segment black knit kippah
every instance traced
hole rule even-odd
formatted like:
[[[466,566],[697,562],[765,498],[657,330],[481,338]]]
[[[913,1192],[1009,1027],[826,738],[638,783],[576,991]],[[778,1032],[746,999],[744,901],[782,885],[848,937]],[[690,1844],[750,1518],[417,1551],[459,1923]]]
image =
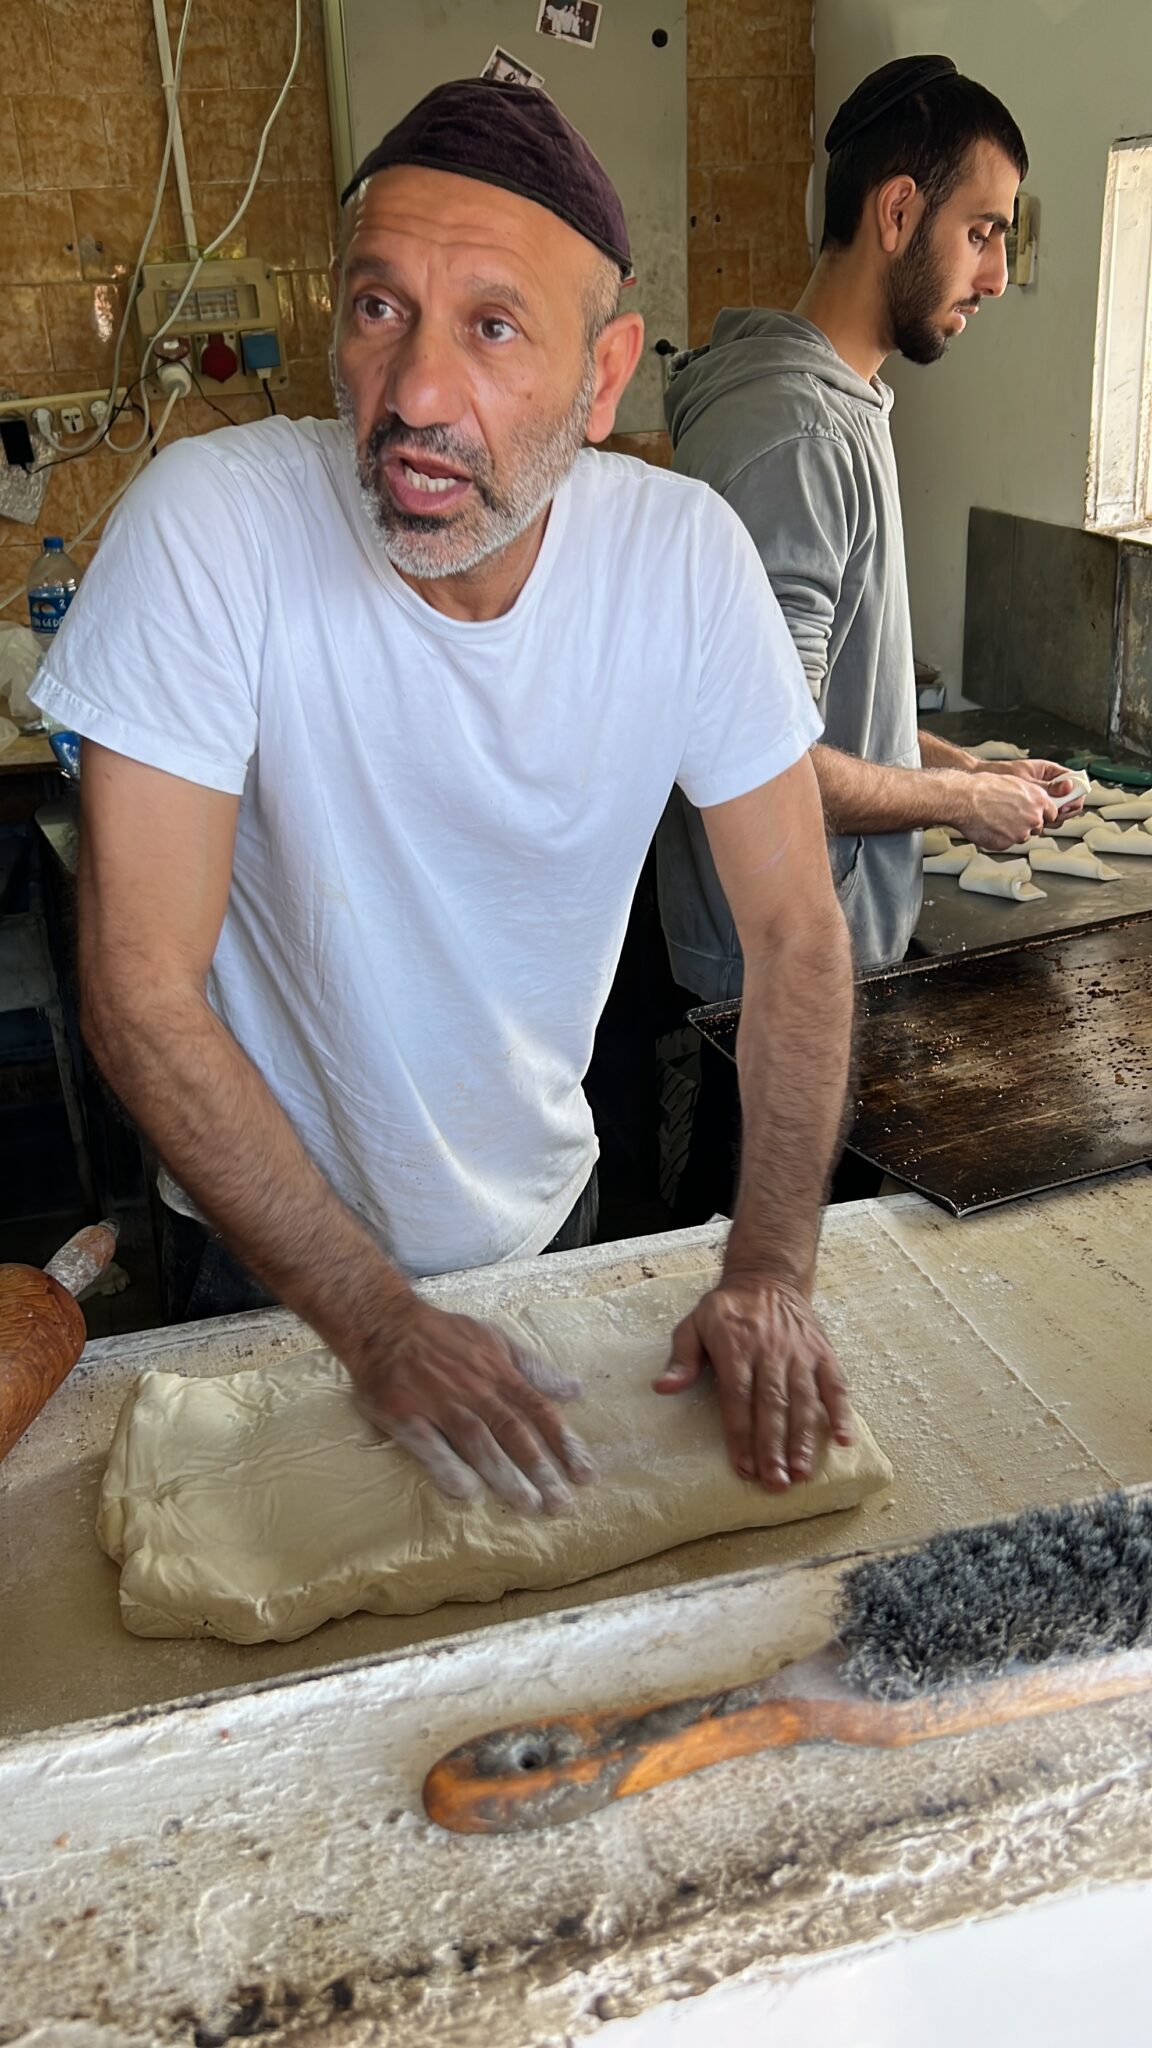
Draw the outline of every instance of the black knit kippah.
[[[583,137],[541,89],[501,80],[472,78],[445,83],[433,89],[383,139],[363,161],[341,196],[342,206],[366,178],[393,166],[414,165],[469,177],[515,192],[550,210],[612,259],[626,279],[632,269],[628,230],[621,201],[609,177]]]
[[[943,55],[921,55],[896,59],[866,77],[839,109],[825,135],[825,148],[830,156],[902,101],[923,88],[941,79],[958,75],[956,63]]]

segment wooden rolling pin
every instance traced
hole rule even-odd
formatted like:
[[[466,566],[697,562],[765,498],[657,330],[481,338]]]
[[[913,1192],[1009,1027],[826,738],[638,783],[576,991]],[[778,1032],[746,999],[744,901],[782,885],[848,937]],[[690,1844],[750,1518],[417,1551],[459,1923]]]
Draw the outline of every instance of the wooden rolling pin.
[[[111,1261],[116,1248],[117,1226],[109,1221],[87,1227],[72,1237],[43,1269],[15,1263],[0,1264],[0,1461],[5,1457],[78,1360],[87,1340],[86,1324],[76,1297],[99,1277]]]

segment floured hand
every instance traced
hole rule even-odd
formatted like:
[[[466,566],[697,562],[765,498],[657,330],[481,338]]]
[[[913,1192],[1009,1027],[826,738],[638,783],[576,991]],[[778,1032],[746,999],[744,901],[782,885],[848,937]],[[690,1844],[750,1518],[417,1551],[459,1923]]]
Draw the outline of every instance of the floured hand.
[[[742,1476],[777,1491],[811,1476],[823,1426],[840,1445],[850,1445],[854,1438],[847,1395],[839,1364],[809,1302],[797,1289],[782,1283],[734,1274],[725,1276],[674,1330],[670,1364],[654,1384],[657,1393],[676,1393],[695,1383],[707,1365],[714,1374],[730,1464]]]
[[[412,1297],[398,1307],[381,1330],[371,1360],[350,1370],[357,1406],[365,1417],[404,1448],[421,1464],[440,1491],[450,1498],[472,1499],[488,1486],[501,1501],[522,1513],[561,1513],[573,1503],[569,1484],[584,1485],[596,1477],[594,1463],[579,1437],[561,1419],[551,1403],[579,1398],[580,1383],[525,1352],[500,1330],[466,1316],[444,1312]]]

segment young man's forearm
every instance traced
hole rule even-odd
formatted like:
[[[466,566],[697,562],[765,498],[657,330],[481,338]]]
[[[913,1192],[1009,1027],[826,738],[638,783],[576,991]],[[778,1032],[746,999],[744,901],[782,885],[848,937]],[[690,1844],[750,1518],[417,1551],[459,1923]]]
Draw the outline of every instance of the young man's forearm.
[[[979,772],[988,766],[981,758],[955,746],[941,737],[922,728],[917,731],[922,764],[925,769],[952,769],[967,773]]]
[[[950,824],[966,829],[968,771],[962,768],[912,768],[881,766],[819,743],[811,751],[828,826],[835,833],[868,834],[908,830],[938,824]]]
[[[802,934],[747,953],[737,1055],[743,1128],[739,1189],[724,1271],[752,1272],[810,1293],[822,1210],[829,1175],[842,1142],[846,1114],[854,996],[850,947],[843,918],[836,911]]]
[[[85,1003],[85,1031],[99,1064],[118,1095],[172,1173],[237,1255],[354,1368],[360,1346],[371,1340],[384,1316],[410,1296],[410,1288],[313,1164],[257,1070],[203,999],[192,992],[121,1003],[94,990]]]

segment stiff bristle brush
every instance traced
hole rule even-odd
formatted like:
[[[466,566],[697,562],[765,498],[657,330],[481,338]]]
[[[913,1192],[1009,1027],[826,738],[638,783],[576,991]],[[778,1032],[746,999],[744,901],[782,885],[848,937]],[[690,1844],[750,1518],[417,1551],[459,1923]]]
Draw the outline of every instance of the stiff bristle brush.
[[[640,1709],[575,1714],[493,1731],[466,1742],[437,1762],[424,1781],[424,1809],[437,1825],[463,1833],[501,1833],[535,1829],[581,1818],[614,1802],[733,1758],[812,1742],[896,1749],[1152,1690],[1152,1497],[1137,1491],[1064,1507],[1031,1509],[1012,1519],[941,1534],[917,1549],[872,1556],[846,1569],[838,1587],[834,1638],[816,1654],[738,1688]]]

